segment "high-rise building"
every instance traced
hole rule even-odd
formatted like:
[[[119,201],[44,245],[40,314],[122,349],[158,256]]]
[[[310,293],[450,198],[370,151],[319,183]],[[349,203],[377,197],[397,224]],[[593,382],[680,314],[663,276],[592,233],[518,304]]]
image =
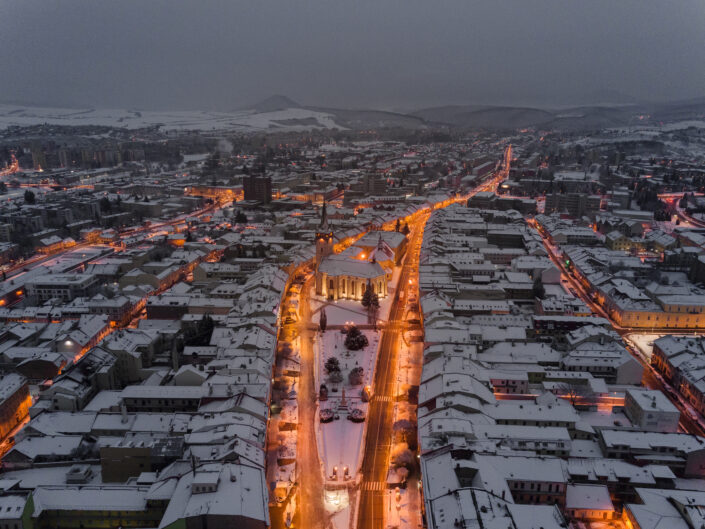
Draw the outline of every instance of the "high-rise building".
[[[547,214],[555,212],[561,213],[566,212],[573,217],[580,217],[584,215],[593,215],[600,211],[601,201],[600,195],[589,195],[582,193],[553,193],[546,195],[545,210]]]
[[[272,184],[271,177],[259,175],[249,175],[243,177],[243,183],[244,199],[249,200],[258,201],[264,204],[271,202],[272,192]]]

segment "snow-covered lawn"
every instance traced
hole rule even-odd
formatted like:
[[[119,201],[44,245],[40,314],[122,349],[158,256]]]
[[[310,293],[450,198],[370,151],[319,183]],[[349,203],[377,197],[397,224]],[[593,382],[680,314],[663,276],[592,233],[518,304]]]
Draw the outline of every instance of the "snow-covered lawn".
[[[351,512],[349,495],[347,490],[341,489],[342,490],[328,491],[324,492],[326,496],[324,504],[327,511],[335,513],[331,518],[334,529],[348,529],[350,524],[350,516]]]
[[[328,401],[320,401],[320,409],[330,409],[336,412],[342,403],[343,388],[345,392],[345,403],[348,409],[358,408],[367,413],[369,404],[362,402],[361,393],[364,386],[372,383],[379,338],[379,334],[372,330],[362,330],[363,334],[368,337],[369,345],[360,351],[348,351],[344,344],[345,335],[338,330],[329,330],[318,336],[316,344],[318,363],[318,384],[325,383],[329,390]],[[331,478],[334,467],[338,466],[338,476],[341,481],[344,467],[348,467],[351,478],[355,477],[360,461],[361,447],[363,443],[364,422],[355,423],[347,419],[347,411],[342,410],[338,412],[339,419],[326,423],[320,423],[320,438],[318,439],[327,480]],[[338,358],[340,365],[343,381],[338,384],[329,382],[324,366],[326,361],[332,357]],[[363,367],[363,384],[353,386],[349,382],[349,372],[356,367]]]
[[[337,466],[337,482],[344,483],[344,468],[348,468],[350,479],[354,479],[357,472],[360,448],[363,442],[364,423],[355,423],[347,419],[345,412],[339,412],[339,419],[329,423],[321,424],[321,445],[327,481],[336,481],[333,475],[334,468]]]
[[[319,323],[320,319],[321,309],[325,310],[328,325],[344,325],[352,322],[358,325],[364,325],[368,324],[368,314],[366,310],[359,301],[350,300],[324,301],[320,298],[311,296],[312,319],[314,323]]]

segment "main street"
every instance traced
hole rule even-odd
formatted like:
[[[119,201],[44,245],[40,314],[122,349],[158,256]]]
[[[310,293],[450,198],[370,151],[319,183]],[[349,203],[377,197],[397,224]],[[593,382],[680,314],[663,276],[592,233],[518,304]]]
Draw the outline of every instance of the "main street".
[[[539,233],[550,258],[561,273],[563,281],[567,281],[571,288],[586,305],[595,313],[609,321],[614,329],[626,342],[628,351],[642,364],[644,371],[642,382],[646,388],[660,390],[671,400],[681,413],[680,425],[683,430],[690,433],[701,435],[705,435],[705,424],[703,420],[690,404],[652,367],[649,361],[644,355],[629,339],[629,335],[642,334],[683,334],[684,329],[652,329],[648,330],[624,327],[615,322],[611,315],[598,303],[594,300],[583,284],[575,278],[571,272],[566,268],[559,249],[550,242],[547,235],[537,225],[531,218],[527,223]]]
[[[399,346],[403,332],[411,328],[404,320],[406,304],[412,293],[418,298],[418,271],[420,252],[425,226],[430,216],[430,212],[426,211],[409,222],[411,234],[406,257],[392,303],[388,321],[383,330],[379,348],[374,378],[373,392],[374,396],[370,404],[363,460],[361,469],[362,479],[358,493],[360,498],[357,514],[358,528],[378,529],[384,527],[384,521],[388,511],[392,508],[387,491],[387,476],[389,468],[392,440],[393,416],[396,396],[396,386]],[[481,182],[466,194],[440,207],[456,203],[462,203],[479,192],[493,190],[505,176],[505,171],[500,171],[489,180]]]
[[[465,203],[468,198],[479,192],[493,190],[503,176],[499,173],[489,180],[479,182],[475,188],[440,205],[420,211],[404,219],[411,230],[407,253],[394,294],[388,321],[383,329],[379,347],[373,384],[373,398],[370,404],[362,467],[362,481],[357,492],[360,496],[358,517],[360,527],[383,528],[387,476],[392,438],[392,427],[399,347],[402,335],[409,327],[403,320],[411,291],[418,296],[417,284],[419,256],[424,227],[432,211],[456,203]],[[283,324],[279,342],[293,345],[298,340],[300,356],[300,376],[298,380],[297,485],[293,493],[296,497],[296,510],[291,527],[322,528],[330,527],[330,517],[324,506],[324,489],[321,463],[317,448],[316,427],[317,390],[313,371],[316,361],[313,345],[317,328],[312,324],[310,302],[313,274],[308,272],[299,294],[299,322]],[[284,527],[284,510],[281,505],[271,509],[273,527]],[[356,239],[351,238],[336,245],[336,252],[341,251]],[[393,220],[386,228],[391,229],[394,224]]]
[[[425,225],[430,215],[426,213],[411,225],[411,235],[406,256],[392,303],[389,318],[381,337],[374,379],[373,391],[374,395],[370,404],[363,462],[361,467],[362,479],[359,492],[360,496],[357,527],[375,529],[384,527],[385,510],[391,507],[387,505],[388,493],[386,488],[392,438],[393,416],[396,397],[396,387],[399,345],[403,332],[409,328],[404,321],[405,307],[411,292],[417,292],[417,280],[419,252]]]

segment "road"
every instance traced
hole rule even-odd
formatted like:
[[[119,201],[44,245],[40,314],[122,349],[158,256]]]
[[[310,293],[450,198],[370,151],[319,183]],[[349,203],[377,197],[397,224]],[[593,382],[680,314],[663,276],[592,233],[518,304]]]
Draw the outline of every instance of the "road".
[[[399,343],[402,338],[402,333],[409,327],[403,320],[408,293],[416,291],[418,283],[417,279],[419,251],[425,225],[430,215],[426,213],[410,226],[412,231],[407,254],[394,295],[388,321],[382,332],[375,371],[373,387],[373,397],[370,403],[364,453],[361,470],[362,480],[358,493],[360,497],[358,516],[358,528],[376,529],[384,527],[385,510],[388,506],[386,485],[392,439],[393,415],[395,406]]]
[[[402,333],[410,328],[404,320],[406,302],[413,291],[418,299],[418,270],[420,250],[423,239],[423,231],[431,213],[427,211],[416,217],[409,225],[411,232],[407,253],[398,282],[399,287],[395,290],[388,321],[382,332],[375,371],[373,386],[373,397],[368,412],[368,421],[363,460],[361,469],[362,479],[358,493],[360,497],[357,519],[359,528],[376,529],[384,527],[386,510],[390,508],[386,486],[392,440],[392,434],[395,392],[397,376],[399,343],[402,338]],[[479,192],[493,190],[500,181],[506,176],[500,171],[489,180],[481,182],[466,194],[433,209],[440,209],[453,203],[465,201]]]
[[[684,329],[653,329],[649,330],[625,327],[616,323],[608,312],[603,309],[601,305],[594,301],[580,281],[576,280],[570,272],[565,269],[563,260],[557,248],[551,244],[546,235],[539,228],[531,218],[527,223],[536,229],[542,239],[549,256],[556,266],[562,272],[562,279],[567,281],[572,288],[593,312],[608,320],[614,329],[625,341],[626,348],[642,365],[644,369],[642,384],[649,389],[658,389],[681,411],[681,427],[686,432],[699,435],[705,435],[705,421],[659,373],[653,368],[648,360],[638,349],[625,338],[629,334],[654,334],[654,332],[678,334],[683,334]]]
[[[409,293],[409,279],[414,279],[413,290],[417,288],[418,262],[424,227],[433,209],[439,209],[455,203],[463,202],[478,192],[491,190],[503,176],[497,174],[490,180],[484,181],[464,195],[454,198],[405,218],[411,230],[408,252],[394,297],[389,321],[382,334],[374,379],[374,395],[368,413],[368,426],[362,470],[363,480],[360,489],[360,523],[367,527],[382,527],[384,516],[382,509],[386,492],[367,490],[386,482],[390,454],[391,432],[394,405],[392,401],[396,379],[398,345],[403,331],[409,328],[402,322],[408,297],[400,298],[400,292]],[[297,509],[291,527],[322,529],[330,526],[330,516],[324,506],[324,485],[316,439],[316,413],[318,393],[314,376],[315,356],[313,346],[315,327],[312,323],[309,298],[314,276],[310,271],[299,297],[299,322],[282,325],[278,343],[292,343],[298,336],[300,344],[300,375],[298,383],[297,484],[295,489]],[[271,508],[272,528],[284,528],[284,508],[280,505]],[[353,243],[356,236],[336,245],[336,253]],[[392,229],[395,221],[391,221],[387,228]]]
[[[288,339],[299,336],[300,348],[300,369],[299,384],[297,396],[298,402],[297,461],[298,491],[298,509],[293,521],[293,527],[323,529],[329,527],[329,514],[325,511],[323,503],[324,493],[322,474],[316,439],[316,417],[317,389],[315,385],[314,368],[316,360],[313,347],[316,332],[311,330],[310,292],[313,284],[314,275],[310,274],[301,290],[300,299],[300,323],[287,326]]]

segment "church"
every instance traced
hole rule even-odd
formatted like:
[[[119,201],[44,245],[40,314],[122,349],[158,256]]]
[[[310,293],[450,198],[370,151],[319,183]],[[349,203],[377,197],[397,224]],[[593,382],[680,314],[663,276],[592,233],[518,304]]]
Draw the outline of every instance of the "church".
[[[324,203],[322,212],[321,223],[316,235],[316,266],[315,289],[316,294],[330,300],[346,299],[361,300],[368,283],[380,299],[388,295],[387,283],[392,271],[390,267],[385,269],[382,263],[393,266],[394,252],[380,237],[378,241],[378,246],[371,251],[361,247],[353,246],[338,255],[334,254],[334,236],[328,225],[326,207]]]

